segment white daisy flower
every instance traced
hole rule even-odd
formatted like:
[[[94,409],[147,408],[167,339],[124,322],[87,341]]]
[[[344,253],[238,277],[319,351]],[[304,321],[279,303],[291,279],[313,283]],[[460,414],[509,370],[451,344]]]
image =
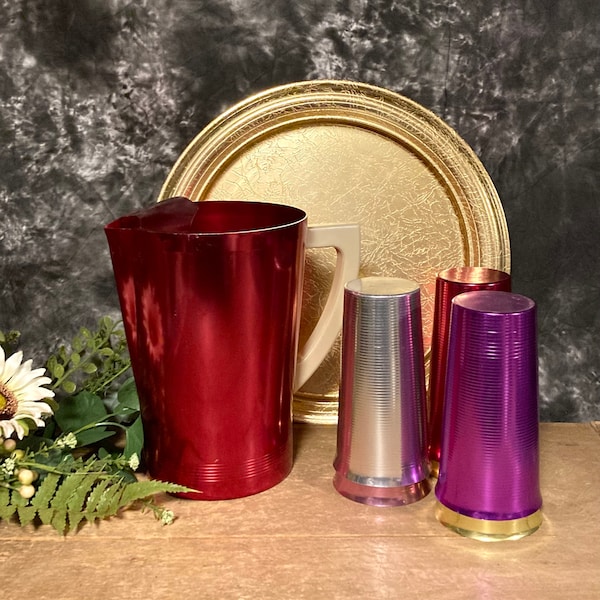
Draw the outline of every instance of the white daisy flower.
[[[23,353],[20,351],[13,354],[6,359],[4,350],[0,345],[0,434],[7,439],[15,433],[19,439],[23,439],[28,431],[26,420],[32,421],[41,428],[46,424],[42,417],[54,413],[47,403],[40,401],[46,398],[50,398],[55,395],[53,391],[41,386],[51,383],[51,378],[44,376],[46,370],[42,368],[31,370],[32,360],[22,363]]]

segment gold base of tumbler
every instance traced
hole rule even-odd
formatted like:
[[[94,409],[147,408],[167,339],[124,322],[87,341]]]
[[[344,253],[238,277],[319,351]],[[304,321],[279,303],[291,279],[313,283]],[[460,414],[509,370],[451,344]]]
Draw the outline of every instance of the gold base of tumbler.
[[[437,479],[439,476],[439,462],[435,460],[430,460],[431,469],[430,474],[430,476]]]
[[[472,518],[454,511],[437,502],[436,507],[436,517],[440,523],[462,536],[489,542],[521,539],[535,532],[540,526],[543,519],[541,509],[523,518],[507,520],[492,520]]]

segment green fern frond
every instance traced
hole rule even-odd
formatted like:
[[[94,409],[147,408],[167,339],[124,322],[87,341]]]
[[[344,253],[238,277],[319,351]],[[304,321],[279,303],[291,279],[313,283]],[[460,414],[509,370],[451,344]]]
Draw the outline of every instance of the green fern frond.
[[[0,519],[9,520],[16,511],[16,506],[11,503],[11,492],[8,488],[4,487],[0,487]]]
[[[36,493],[30,501],[31,505],[35,507],[39,510],[48,508],[53,497],[61,477],[59,474],[53,473],[48,473],[38,488]]]
[[[29,524],[35,517],[37,512],[35,508],[28,505],[28,500],[22,497],[18,491],[19,490],[13,490],[11,496],[11,502],[16,508],[17,515],[22,526]]]
[[[118,506],[118,497],[122,492],[119,485],[114,483],[105,489],[95,509],[96,519],[105,519],[118,511],[112,508]],[[117,498],[116,502],[114,501],[116,496]]]
[[[56,509],[63,508],[67,509],[72,496],[76,494],[82,478],[80,474],[70,474],[63,477],[61,482],[56,491],[51,501],[50,506]]]
[[[17,506],[17,513],[21,526],[25,526],[32,522],[35,518],[37,514],[37,509],[32,506]]]
[[[66,509],[62,508],[53,508],[53,512],[50,521],[50,525],[58,532],[64,534],[68,533],[67,520],[67,513]]]
[[[77,529],[83,519],[92,522],[113,516],[138,501],[145,500],[158,493],[172,493],[189,491],[186,487],[159,481],[126,481],[118,474],[108,474],[104,472],[86,472],[92,465],[83,463],[78,466],[80,470],[67,474],[49,473],[43,480],[34,496],[29,500],[23,498],[17,490],[0,489],[0,518],[8,519],[16,514],[21,525],[25,526],[37,519],[43,524],[51,525],[56,531],[64,535]]]
[[[128,485],[123,491],[122,501],[126,506],[138,500],[141,500],[158,493],[173,493],[190,491],[185,487],[159,481],[138,481]]]
[[[82,477],[76,493],[72,494],[67,503],[68,511],[69,529],[73,531],[78,527],[80,523],[84,518],[83,507],[93,487],[97,482],[97,475],[92,473]]]
[[[37,514],[40,520],[43,525],[50,525],[52,521],[54,514],[55,510],[46,506],[45,508],[37,508]]]
[[[95,485],[88,496],[84,514],[86,519],[91,522],[97,518],[97,507],[101,500],[106,490],[112,482],[108,479],[104,479]]]
[[[24,526],[34,522],[49,525],[62,534],[76,531],[84,520],[92,522],[110,517],[131,505],[149,508],[164,525],[173,521],[172,512],[159,506],[152,497],[157,493],[193,491],[181,486],[155,481],[137,482],[135,474],[136,466],[134,459],[142,455],[143,439],[139,400],[133,378],[125,380],[130,364],[123,325],[105,317],[99,321],[96,332],[82,328],[70,345],[61,345],[46,363],[55,397],[46,399],[55,413],[47,422],[43,435],[38,435],[33,425],[20,440],[14,452],[6,446],[0,452],[0,520],[15,520]],[[4,348],[18,337],[17,331],[5,334],[0,330],[0,345]],[[112,438],[117,430],[124,431],[126,444],[124,451]]]

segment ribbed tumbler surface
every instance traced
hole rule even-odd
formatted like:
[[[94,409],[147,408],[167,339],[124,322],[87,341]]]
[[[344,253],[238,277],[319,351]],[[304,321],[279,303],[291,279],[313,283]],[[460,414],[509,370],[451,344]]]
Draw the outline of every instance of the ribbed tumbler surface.
[[[420,293],[418,284],[410,280],[382,277],[368,277],[349,282],[345,288],[342,348],[342,373],[334,486],[343,495],[358,502],[381,506],[404,505],[418,500],[430,492],[429,465],[427,458],[425,378]]]
[[[462,293],[470,291],[487,290],[511,292],[511,278],[509,274],[502,271],[483,267],[466,266],[447,269],[438,273],[436,279],[433,329],[432,333],[429,388],[429,415],[428,419],[429,453],[433,474],[437,476],[441,449],[441,437],[444,401],[446,371],[448,352],[448,339],[450,324],[451,302],[453,298]]]
[[[476,291],[459,295],[453,298],[448,353],[448,363],[439,478],[435,491],[438,500],[437,517],[445,525],[466,536],[489,541],[519,538],[534,532],[541,524],[541,497],[539,483],[538,400],[538,375],[536,331],[536,307],[534,301],[524,296],[506,292]]]

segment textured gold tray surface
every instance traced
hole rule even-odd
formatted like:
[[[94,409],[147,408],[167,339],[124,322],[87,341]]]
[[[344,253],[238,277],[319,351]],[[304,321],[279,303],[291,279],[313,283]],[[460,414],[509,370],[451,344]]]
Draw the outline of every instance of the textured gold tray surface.
[[[184,150],[163,185],[159,199],[182,195],[194,200],[219,199],[261,200],[296,205],[307,212],[310,224],[357,222],[361,224],[361,276],[391,276],[413,279],[421,285],[426,359],[427,364],[432,326],[435,278],[438,271],[454,266],[475,265],[510,271],[510,246],[504,213],[491,179],[469,146],[444,122],[422,106],[392,91],[356,82],[317,80],[279,86],[248,98],[216,118]],[[336,421],[340,365],[340,345],[339,340],[322,365],[297,395],[295,402],[295,420],[326,423]],[[309,336],[326,299],[334,264],[333,250],[311,250],[308,256],[300,337],[300,344]]]

